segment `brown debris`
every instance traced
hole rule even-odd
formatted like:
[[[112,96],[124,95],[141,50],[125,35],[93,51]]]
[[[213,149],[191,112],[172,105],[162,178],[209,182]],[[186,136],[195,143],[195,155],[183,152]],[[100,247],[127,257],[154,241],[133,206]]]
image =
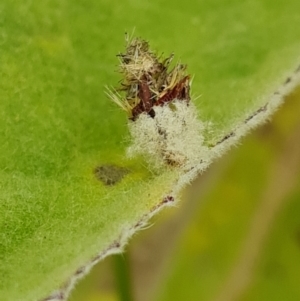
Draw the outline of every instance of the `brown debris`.
[[[131,40],[127,39],[127,45],[125,53],[119,54],[120,63],[119,70],[123,77],[121,83],[121,87],[113,91],[109,91],[108,94],[112,100],[128,113],[130,119],[135,120],[141,113],[145,112],[154,118],[155,114],[153,107],[167,104],[176,99],[189,102],[190,98],[189,94],[190,86],[190,76],[186,74],[186,65],[177,64],[170,70],[170,64],[174,56],[173,54],[166,58],[162,59],[152,52],[149,48],[149,43],[138,38],[135,38]],[[120,95],[121,92],[125,93],[125,98]]]

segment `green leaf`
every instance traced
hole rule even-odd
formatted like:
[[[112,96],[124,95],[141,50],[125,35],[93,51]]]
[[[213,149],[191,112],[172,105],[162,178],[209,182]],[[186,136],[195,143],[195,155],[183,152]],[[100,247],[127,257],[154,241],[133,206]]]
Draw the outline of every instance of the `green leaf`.
[[[123,50],[123,32],[135,28],[137,34],[150,41],[153,48],[165,53],[174,51],[183,62],[188,63],[190,72],[194,75],[193,94],[202,96],[195,101],[202,120],[211,122],[212,126],[206,138],[208,144],[213,145],[233,129],[237,135],[232,139],[228,139],[218,152],[213,150],[203,165],[195,170],[195,175],[243,135],[251,128],[262,122],[281,103],[281,96],[293,88],[298,81],[299,73],[294,71],[299,63],[300,4],[297,0],[279,1],[194,1],[187,3],[181,1],[123,2],[99,1],[29,1],[21,2],[4,0],[0,5],[1,46],[0,67],[0,135],[1,139],[0,164],[0,234],[0,300],[37,300],[52,294],[53,300],[61,294],[67,295],[74,282],[89,270],[92,265],[109,254],[121,251],[128,238],[146,223],[149,218],[167,204],[162,201],[171,192],[177,197],[181,186],[185,184],[179,170],[167,168],[159,174],[152,171],[142,158],[128,159],[125,152],[130,140],[126,125],[126,115],[107,100],[103,92],[103,87],[117,82],[115,54]],[[246,126],[244,121],[249,115],[253,119]],[[257,111],[268,102],[268,110]],[[271,97],[279,89],[280,96]],[[288,75],[290,80],[282,86]]]

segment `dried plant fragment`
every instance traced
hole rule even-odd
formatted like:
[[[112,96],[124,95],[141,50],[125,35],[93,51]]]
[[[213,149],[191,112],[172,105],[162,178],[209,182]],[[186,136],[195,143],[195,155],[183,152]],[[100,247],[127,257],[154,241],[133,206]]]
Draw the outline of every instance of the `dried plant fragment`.
[[[144,156],[153,169],[168,166],[189,170],[200,160],[199,156],[207,149],[204,145],[204,139],[203,135],[204,125],[197,117],[197,110],[190,101],[190,76],[186,72],[186,65],[180,64],[171,65],[174,55],[164,58],[151,51],[147,42],[136,38],[127,41],[126,52],[118,55],[120,62],[119,70],[123,77],[120,87],[108,93],[112,100],[128,113],[129,120],[128,124],[132,139],[132,144],[128,149],[128,156],[134,156],[140,154]]]
[[[159,59],[149,48],[149,44],[145,41],[137,38],[127,42],[126,52],[118,55],[120,62],[120,72],[123,76],[121,87],[117,88],[114,92],[110,91],[109,95],[112,99],[117,104],[128,113],[130,119],[135,120],[142,113],[146,113],[154,117],[153,106],[161,106],[175,99],[189,102],[190,98],[189,93],[190,76],[186,74],[186,65],[177,64],[170,70],[170,64],[174,56],[172,55],[165,59]],[[124,97],[119,94],[122,92],[126,93]]]

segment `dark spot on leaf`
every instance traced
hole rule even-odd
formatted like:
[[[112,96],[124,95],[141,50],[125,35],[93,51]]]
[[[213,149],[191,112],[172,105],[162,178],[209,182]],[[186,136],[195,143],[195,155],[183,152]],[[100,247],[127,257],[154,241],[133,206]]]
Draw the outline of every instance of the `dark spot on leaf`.
[[[97,254],[96,256],[92,258],[91,262],[94,263],[98,262],[101,258],[102,256],[102,254]]]
[[[167,196],[163,199],[163,203],[165,203],[174,202],[174,197],[172,196]]]
[[[230,139],[230,138],[235,136],[235,133],[233,132],[231,132],[225,136],[215,144],[217,145],[229,139]]]
[[[77,269],[75,273],[75,275],[80,275],[84,273],[85,269],[85,267],[81,267]]]
[[[249,122],[249,121],[260,113],[263,112],[265,112],[267,108],[268,103],[265,104],[265,105],[257,110],[251,115],[247,118],[246,117],[245,123]]]
[[[106,164],[108,165],[102,165],[95,168],[94,173],[97,179],[101,181],[104,185],[110,186],[114,185],[121,181],[123,177],[129,173],[129,171],[127,168],[121,167],[114,165]]]
[[[115,243],[110,247],[115,248],[120,248],[121,244],[120,243],[116,241],[117,242],[113,242]]]
[[[285,84],[287,84],[291,82],[291,77],[288,77],[284,83]]]

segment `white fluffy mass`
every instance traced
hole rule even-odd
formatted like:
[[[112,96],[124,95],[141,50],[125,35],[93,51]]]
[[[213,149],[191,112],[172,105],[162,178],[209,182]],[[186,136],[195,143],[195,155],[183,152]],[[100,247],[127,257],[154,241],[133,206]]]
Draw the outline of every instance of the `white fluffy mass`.
[[[204,129],[204,125],[197,117],[197,111],[194,105],[181,100],[176,100],[171,103],[161,106],[154,106],[155,115],[154,119],[145,113],[140,114],[136,121],[129,121],[129,128],[132,138],[132,144],[128,149],[128,153],[129,157],[140,155],[144,156],[151,166],[158,169],[166,165],[180,167],[186,170],[191,168],[198,163],[203,152],[207,152],[207,148],[204,144],[204,138],[203,133]]]

